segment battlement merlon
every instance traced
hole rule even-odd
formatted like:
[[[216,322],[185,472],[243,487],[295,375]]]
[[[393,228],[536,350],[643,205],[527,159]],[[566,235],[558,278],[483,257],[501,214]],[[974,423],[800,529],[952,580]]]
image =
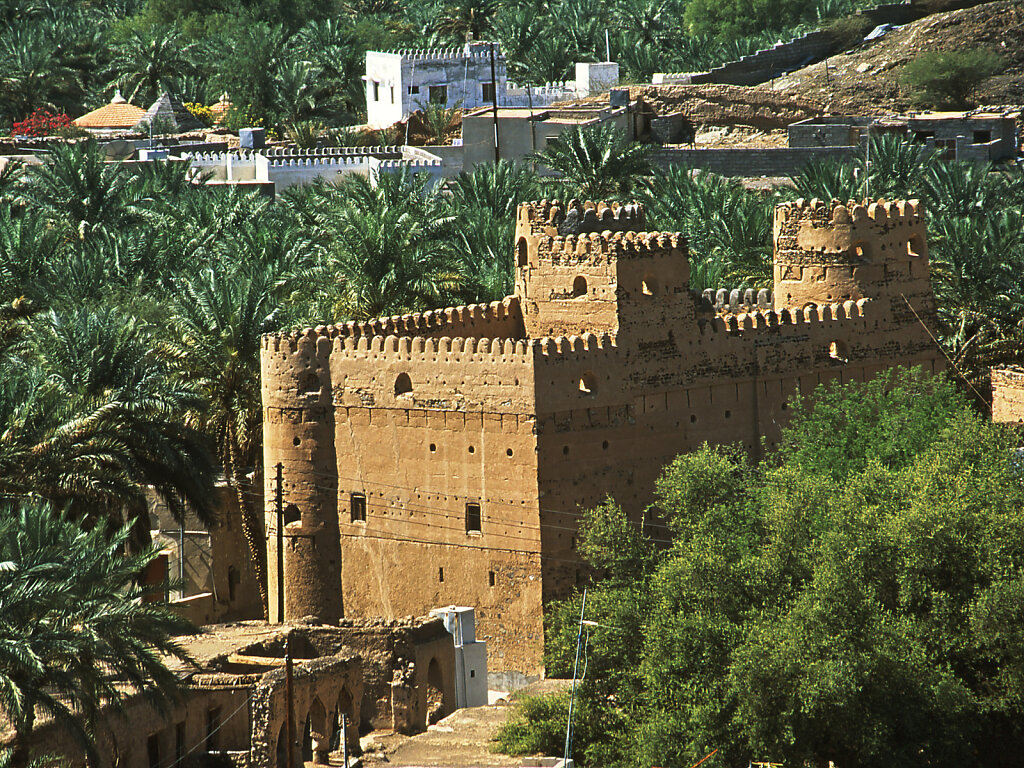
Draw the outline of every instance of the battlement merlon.
[[[774,217],[774,302],[777,309],[867,298],[877,299],[897,311],[895,299],[912,295],[928,309],[934,302],[930,292],[926,228],[920,201],[830,201],[801,199],[777,206]]]
[[[611,231],[641,231],[646,228],[646,217],[644,207],[638,203],[623,204],[615,201],[582,201],[575,199],[564,202],[555,199],[550,201],[544,200],[519,204],[516,237],[540,236],[545,234],[549,236]]]
[[[295,331],[263,335],[263,349],[278,351],[287,349],[294,352],[303,337],[346,338],[401,336],[438,338],[442,336],[479,338],[514,339],[524,338],[519,298],[507,297],[501,301],[452,307],[442,309],[356,321]]]

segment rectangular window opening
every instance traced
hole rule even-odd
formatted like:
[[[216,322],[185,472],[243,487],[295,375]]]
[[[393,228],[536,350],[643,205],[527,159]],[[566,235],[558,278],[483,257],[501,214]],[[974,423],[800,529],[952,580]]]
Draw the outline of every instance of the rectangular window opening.
[[[488,103],[493,102],[495,94],[495,86],[493,82],[481,83],[482,95],[482,101]]]
[[[413,85],[408,87],[408,94],[413,95],[419,94],[420,90],[419,85]]]
[[[478,533],[482,531],[481,522],[481,507],[479,503],[470,502],[466,504],[465,515],[465,527],[467,533],[475,532]]]
[[[379,86],[380,86],[379,82],[374,81],[372,89],[373,91],[373,101],[379,101]]]
[[[160,768],[160,759],[159,734],[151,734],[147,739],[147,755],[149,768]]]
[[[391,104],[395,104],[395,90],[394,86],[390,86],[390,100]]]
[[[990,130],[975,130],[973,133],[973,144],[985,144],[991,142],[992,139]]]
[[[362,493],[352,493],[350,499],[350,510],[351,522],[365,522],[367,514],[366,496]]]
[[[435,104],[447,105],[448,98],[447,87],[446,85],[438,85],[436,86],[429,86],[429,102]]]
[[[213,752],[219,749],[219,733],[221,715],[221,711],[220,707],[209,708],[207,715],[207,723],[205,747],[205,752]]]
[[[438,578],[440,583],[444,583],[444,571],[443,567],[439,567],[438,572]]]
[[[490,587],[494,587],[496,583],[496,579],[495,572],[490,570],[489,575],[489,585]]]

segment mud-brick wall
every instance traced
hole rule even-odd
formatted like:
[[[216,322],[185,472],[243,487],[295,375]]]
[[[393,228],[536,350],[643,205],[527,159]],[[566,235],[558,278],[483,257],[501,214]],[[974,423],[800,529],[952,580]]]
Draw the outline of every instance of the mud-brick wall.
[[[99,760],[97,768],[151,768],[150,749],[154,748],[161,765],[172,765],[180,752],[187,760],[211,751],[224,750],[249,752],[249,686],[195,686],[187,687],[179,700],[159,709],[141,695],[131,696],[121,714],[108,709],[100,716],[101,724],[96,735]],[[61,723],[37,721],[30,748],[32,757],[56,756],[73,768],[85,768],[85,754],[69,729]]]
[[[992,370],[991,374],[992,390],[992,421],[1018,424],[1024,422],[1024,370],[1017,368],[1001,368]]]
[[[528,345],[520,340],[441,340],[407,348],[373,353],[354,350],[334,357],[336,443],[344,590],[347,616],[393,618],[451,604],[471,605],[478,609],[478,635],[488,642],[491,669],[539,670],[542,644],[537,503],[535,421],[532,414],[532,361]],[[352,494],[366,498],[366,521],[352,519]],[[479,505],[480,530],[467,528],[467,505]],[[406,375],[411,390],[396,395],[396,384]]]

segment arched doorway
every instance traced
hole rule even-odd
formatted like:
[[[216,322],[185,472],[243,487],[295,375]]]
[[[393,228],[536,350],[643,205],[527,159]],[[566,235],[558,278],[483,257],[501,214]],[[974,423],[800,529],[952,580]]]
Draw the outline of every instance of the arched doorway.
[[[276,762],[277,768],[287,768],[288,762],[287,751],[287,723],[283,723],[279,731],[276,746]]]
[[[339,694],[334,714],[330,744],[331,752],[342,750],[343,731],[343,714],[344,716],[344,726],[348,736],[349,748],[349,755],[359,754],[358,744],[359,724],[355,719],[351,694],[343,687]]]
[[[329,748],[329,734],[326,708],[317,696],[312,702],[306,723],[309,743],[309,757],[307,757],[306,736],[304,735],[303,759],[312,761],[318,764],[327,764]]]
[[[436,658],[432,658],[428,666],[426,701],[426,725],[430,725],[439,721],[444,715],[443,688],[443,678],[440,665]]]

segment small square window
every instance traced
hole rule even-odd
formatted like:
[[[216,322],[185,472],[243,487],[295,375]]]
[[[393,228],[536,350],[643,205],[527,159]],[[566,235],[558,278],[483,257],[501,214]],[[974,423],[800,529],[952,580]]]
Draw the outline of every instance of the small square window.
[[[467,533],[478,533],[482,531],[481,524],[482,517],[480,503],[466,503],[465,516],[465,527]]]
[[[420,90],[419,85],[413,85],[408,87],[408,94],[413,95],[419,94]]]
[[[350,497],[350,518],[351,522],[365,522],[367,513],[366,494],[358,493],[352,493]]]
[[[447,85],[438,85],[436,86],[429,86],[429,103],[446,105],[448,100]]]
[[[991,130],[975,130],[973,133],[973,144],[985,144],[992,141]]]

